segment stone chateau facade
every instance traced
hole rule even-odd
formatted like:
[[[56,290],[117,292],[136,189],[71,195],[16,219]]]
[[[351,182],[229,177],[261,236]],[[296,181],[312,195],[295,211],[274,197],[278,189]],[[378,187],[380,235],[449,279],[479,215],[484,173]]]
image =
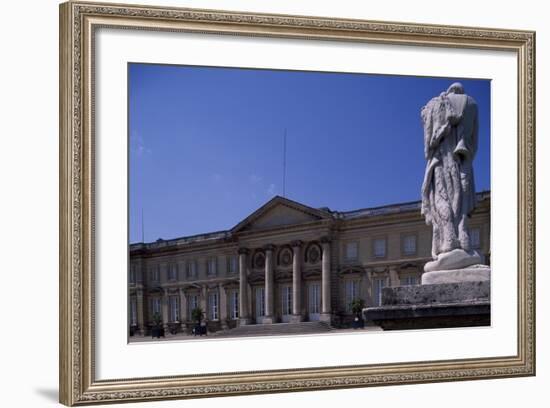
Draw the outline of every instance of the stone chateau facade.
[[[136,335],[148,334],[155,314],[160,315],[167,332],[189,332],[193,326],[192,309],[201,308],[209,331],[227,330],[242,325],[310,321],[324,321],[336,327],[345,327],[352,322],[351,302],[361,298],[367,307],[380,305],[382,288],[419,284],[424,264],[430,260],[432,232],[420,214],[420,201],[343,212],[333,211],[327,208],[314,208],[277,196],[229,230],[149,243],[130,244],[129,293],[129,326]],[[478,205],[469,221],[472,246],[483,256],[485,263],[490,264],[490,192],[477,193]]]

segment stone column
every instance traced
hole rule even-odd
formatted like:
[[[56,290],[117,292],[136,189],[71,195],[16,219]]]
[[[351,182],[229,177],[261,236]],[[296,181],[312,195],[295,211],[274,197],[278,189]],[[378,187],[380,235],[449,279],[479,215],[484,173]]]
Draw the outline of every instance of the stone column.
[[[372,269],[370,268],[366,268],[365,271],[365,276],[363,288],[365,295],[365,306],[369,306],[373,304],[372,282]]]
[[[302,289],[301,262],[301,251],[302,241],[292,241],[293,255],[293,280],[292,313],[291,322],[296,323],[300,322],[304,319],[301,313]]]
[[[144,335],[145,331],[144,310],[143,291],[141,290],[137,290],[136,295],[137,318],[137,321],[138,329],[141,335]]]
[[[324,238],[321,240],[322,250],[322,299],[320,320],[326,322],[331,323],[331,284],[330,286],[331,272],[330,245],[330,241],[328,238]]]
[[[185,330],[188,316],[188,310],[187,297],[184,288],[180,288],[179,291],[180,312],[180,316],[181,326],[182,330]]]
[[[203,312],[203,320],[204,322],[208,321],[208,314],[209,316],[208,309],[208,301],[207,297],[208,293],[206,284],[205,285],[201,287],[201,293],[200,306]]]
[[[249,250],[245,248],[241,248],[238,250],[239,256],[239,325],[246,325],[251,323],[250,315],[248,297],[247,266],[247,257]]]
[[[222,329],[228,329],[227,321],[228,313],[227,296],[225,287],[220,283],[218,286],[219,290],[219,317]]]
[[[397,271],[397,267],[395,266],[390,266],[389,269],[389,275],[390,285],[391,287],[395,287],[400,286],[400,282],[399,275]]]
[[[274,245],[267,245],[265,248],[265,316],[263,320],[263,324],[270,324],[274,323],[274,284],[273,261],[273,255]]]
[[[168,290],[164,288],[163,295],[161,300],[162,316],[162,320],[165,330],[168,330],[169,313],[168,309],[169,299],[168,294]]]

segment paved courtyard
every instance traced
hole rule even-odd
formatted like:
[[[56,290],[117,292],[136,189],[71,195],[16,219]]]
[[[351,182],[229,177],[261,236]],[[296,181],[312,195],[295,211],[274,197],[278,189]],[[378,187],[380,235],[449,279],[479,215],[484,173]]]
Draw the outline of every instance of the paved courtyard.
[[[339,329],[331,327],[327,330],[320,329],[318,330],[308,328],[302,329],[292,327],[297,325],[285,324],[272,324],[267,330],[265,325],[251,325],[247,327],[260,327],[260,330],[245,333],[239,332],[239,328],[219,331],[210,333],[206,336],[190,335],[186,333],[179,333],[175,335],[169,334],[164,337],[154,339],[150,336],[134,336],[129,338],[130,343],[156,342],[160,341],[187,340],[214,339],[219,338],[261,337],[270,336],[284,336],[307,335],[341,333],[361,333],[383,331],[379,326],[368,326],[358,329],[349,328]],[[289,330],[292,326],[291,332]]]

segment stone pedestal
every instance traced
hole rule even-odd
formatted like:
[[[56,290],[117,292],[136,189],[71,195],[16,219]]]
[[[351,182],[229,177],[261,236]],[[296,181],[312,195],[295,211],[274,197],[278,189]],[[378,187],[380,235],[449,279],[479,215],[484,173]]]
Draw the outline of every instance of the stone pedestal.
[[[480,281],[469,281],[416,285],[391,288],[384,288],[382,294],[382,306],[365,308],[363,312],[365,319],[373,322],[386,330],[441,328],[483,326],[490,325],[490,279]]]
[[[275,318],[272,316],[264,316],[262,320],[262,324],[271,324],[275,323]]]
[[[290,323],[299,323],[303,321],[304,320],[302,315],[298,314],[296,315],[291,315],[290,319]]]
[[[239,318],[238,321],[238,325],[240,326],[249,325],[253,322],[252,321],[250,318]]]
[[[324,322],[330,324],[331,324],[332,318],[332,317],[331,313],[321,313],[319,319],[319,321]]]

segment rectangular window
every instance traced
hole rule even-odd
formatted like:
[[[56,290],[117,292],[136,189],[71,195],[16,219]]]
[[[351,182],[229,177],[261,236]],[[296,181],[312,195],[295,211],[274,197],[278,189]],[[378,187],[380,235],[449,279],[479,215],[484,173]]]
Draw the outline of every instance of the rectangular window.
[[[150,272],[150,277],[152,282],[154,283],[158,283],[160,280],[160,266],[153,266]]]
[[[207,261],[207,275],[210,276],[215,276],[217,273],[217,262],[216,258],[212,258]]]
[[[470,244],[471,248],[476,249],[480,248],[481,245],[480,228],[472,228],[469,230],[470,240]]]
[[[350,242],[346,244],[345,252],[346,260],[357,260],[358,258],[358,243],[356,242]]]
[[[401,286],[409,286],[416,285],[418,284],[418,280],[416,276],[406,276],[401,279],[400,278],[400,282]]]
[[[187,277],[189,278],[193,278],[197,276],[197,265],[195,260],[191,260],[187,262]]]
[[[137,273],[136,272],[136,266],[134,265],[132,265],[130,270],[130,274],[129,281],[130,279],[130,284],[135,285],[137,280],[136,277]]]
[[[386,256],[386,239],[384,238],[379,238],[374,240],[374,256],[378,258],[381,258]]]
[[[137,325],[137,299],[134,297],[132,297],[130,301],[130,325],[135,326]]]
[[[154,317],[157,313],[160,317],[161,315],[161,299],[158,297],[156,297],[152,299],[152,308],[151,306],[152,312],[152,316],[154,319]]]
[[[359,299],[359,281],[357,280],[347,280],[345,283],[345,292],[346,310],[347,312],[351,312],[351,305],[353,301]]]
[[[239,294],[238,290],[232,290],[230,293],[230,315],[231,319],[238,319],[239,315]]]
[[[284,286],[282,289],[282,314],[285,315],[291,315],[292,313],[292,286]]]
[[[170,296],[169,299],[170,320],[170,322],[175,322],[179,321],[179,297],[177,296]]]
[[[256,317],[263,317],[265,314],[265,288],[263,287],[258,287],[255,292],[256,296],[255,295],[256,303]]]
[[[211,292],[208,297],[209,301],[209,316],[210,320],[218,320],[219,318],[219,312],[218,293],[216,292]]]
[[[236,274],[237,272],[237,257],[235,256],[229,256],[228,260],[228,264],[227,266],[229,275],[230,274]]]
[[[173,281],[177,279],[177,264],[175,263],[169,265],[168,276],[168,280]]]
[[[188,318],[189,320],[193,320],[193,315],[192,317],[193,310],[195,310],[199,305],[199,299],[198,295],[194,294],[195,295],[189,295],[188,300]]]
[[[309,285],[309,314],[312,315],[319,314],[320,312],[321,299],[320,296],[320,284],[316,283]]]
[[[376,278],[374,281],[374,305],[377,306],[381,306],[382,302],[382,290],[386,285],[386,279],[384,278]]]
[[[408,235],[410,236],[405,236],[403,239],[403,251],[404,255],[412,255],[416,254],[416,236],[414,235]]]

